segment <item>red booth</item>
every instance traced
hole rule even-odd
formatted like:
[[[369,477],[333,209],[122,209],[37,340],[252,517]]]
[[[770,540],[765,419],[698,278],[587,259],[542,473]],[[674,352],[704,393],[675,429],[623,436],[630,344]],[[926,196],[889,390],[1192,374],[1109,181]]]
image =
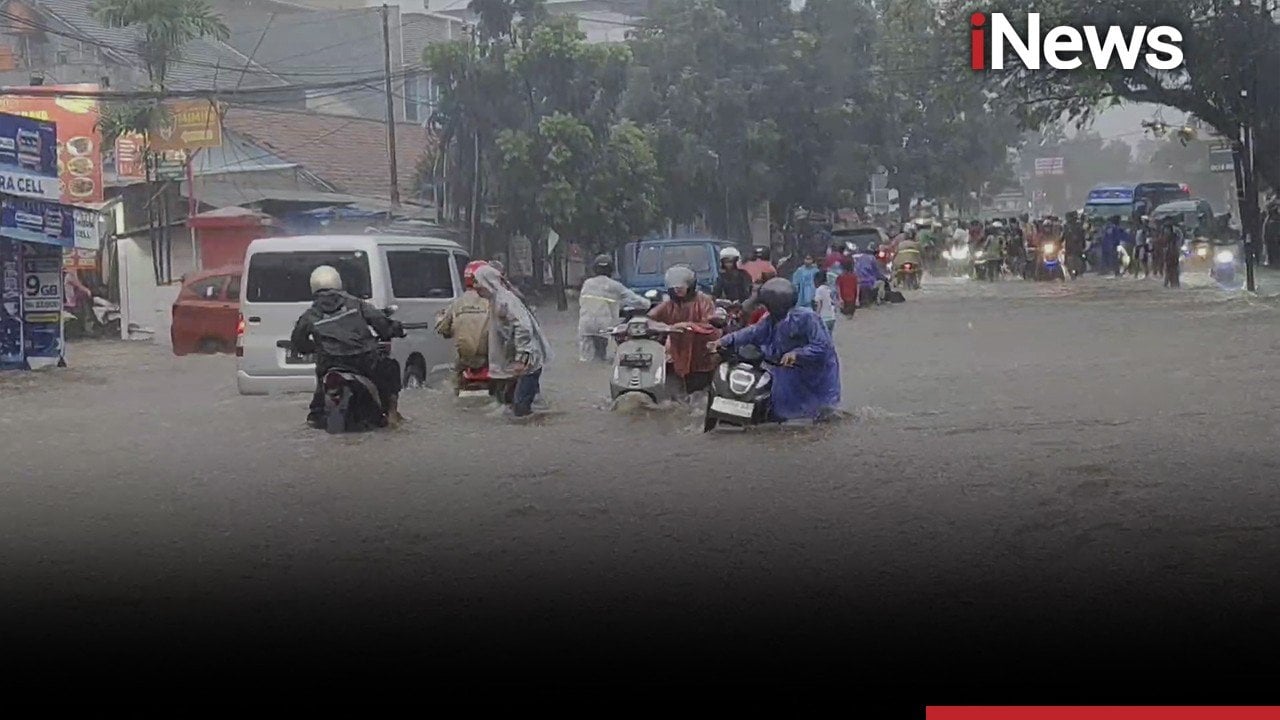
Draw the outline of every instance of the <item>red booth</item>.
[[[200,267],[207,268],[242,265],[248,246],[253,240],[273,235],[276,231],[274,219],[258,211],[240,207],[227,207],[201,213],[189,218],[188,225],[197,236],[200,253]]]

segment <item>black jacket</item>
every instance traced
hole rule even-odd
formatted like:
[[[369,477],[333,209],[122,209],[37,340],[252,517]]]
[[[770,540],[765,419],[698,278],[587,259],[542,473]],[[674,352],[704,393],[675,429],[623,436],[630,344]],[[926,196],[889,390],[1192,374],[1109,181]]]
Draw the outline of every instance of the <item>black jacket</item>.
[[[746,271],[739,269],[735,269],[728,272],[721,270],[712,291],[712,297],[716,299],[724,299],[736,302],[744,302],[751,297],[753,288],[750,275]]]
[[[313,352],[330,357],[360,355],[377,351],[377,339],[368,331],[372,327],[379,337],[390,337],[393,333],[392,321],[384,314],[370,304],[340,290],[322,290],[317,294],[312,306],[300,316],[291,336],[293,347],[300,352]]]

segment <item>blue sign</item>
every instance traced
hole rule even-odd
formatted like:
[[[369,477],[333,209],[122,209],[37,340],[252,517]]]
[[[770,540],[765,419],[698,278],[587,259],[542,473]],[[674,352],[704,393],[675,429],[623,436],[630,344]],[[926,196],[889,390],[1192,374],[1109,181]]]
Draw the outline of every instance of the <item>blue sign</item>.
[[[64,356],[62,313],[65,293],[62,264],[63,248],[47,245],[26,243],[22,245],[23,349],[27,366],[34,368],[60,363]]]
[[[27,242],[54,245],[69,248],[75,245],[75,210],[57,203],[5,197],[0,203],[0,236]]]
[[[0,238],[0,369],[15,369],[23,367],[25,358],[23,335],[23,299],[21,261],[21,243]]]
[[[0,193],[52,200],[60,200],[61,190],[58,178],[56,128],[54,123],[19,116],[0,113]]]

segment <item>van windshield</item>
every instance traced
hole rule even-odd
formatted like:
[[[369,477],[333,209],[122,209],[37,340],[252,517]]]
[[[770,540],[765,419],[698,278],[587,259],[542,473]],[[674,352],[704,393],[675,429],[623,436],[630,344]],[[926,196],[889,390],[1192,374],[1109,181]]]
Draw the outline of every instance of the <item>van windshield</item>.
[[[367,254],[362,251],[318,251],[314,252],[266,252],[252,255],[248,266],[245,300],[250,303],[292,303],[311,302],[310,277],[312,270],[322,265],[331,265],[339,271],[346,291],[365,300],[372,297],[370,269]]]
[[[660,274],[677,265],[684,265],[698,273],[706,273],[712,269],[711,261],[712,253],[706,244],[680,244],[678,245],[646,245],[641,248],[637,264],[637,274]]]

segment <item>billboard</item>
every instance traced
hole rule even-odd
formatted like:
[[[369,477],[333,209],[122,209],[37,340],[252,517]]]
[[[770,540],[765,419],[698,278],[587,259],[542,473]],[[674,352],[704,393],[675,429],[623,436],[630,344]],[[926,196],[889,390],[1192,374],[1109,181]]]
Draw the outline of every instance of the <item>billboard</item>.
[[[192,100],[177,100],[165,102],[164,106],[168,113],[168,122],[148,133],[148,143],[151,150],[159,152],[172,151],[188,151],[197,149],[219,147],[222,143],[221,115],[218,106],[210,100],[196,99]]]
[[[0,114],[0,192],[23,197],[56,200],[60,197],[57,178],[56,139],[55,128],[52,123],[11,115]]]
[[[100,89],[96,83],[31,87],[6,87],[0,94],[0,113],[24,116],[54,123],[57,131],[57,176],[59,180],[61,201],[70,204],[101,203],[104,199],[103,191],[101,134],[98,128],[100,101],[94,98],[58,96],[58,92],[95,92]],[[38,89],[40,94],[31,94]]]
[[[1048,158],[1037,158],[1034,162],[1034,168],[1036,176],[1064,175],[1064,158],[1060,157],[1050,157]]]

